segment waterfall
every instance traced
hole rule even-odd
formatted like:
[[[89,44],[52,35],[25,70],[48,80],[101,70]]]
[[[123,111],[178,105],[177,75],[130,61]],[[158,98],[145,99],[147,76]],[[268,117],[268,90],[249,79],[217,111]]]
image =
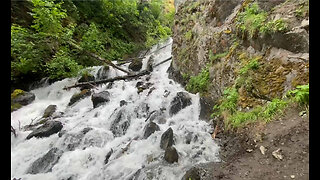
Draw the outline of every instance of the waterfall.
[[[159,179],[172,180],[181,179],[185,172],[195,164],[221,160],[218,157],[219,147],[211,138],[212,127],[206,122],[199,119],[200,106],[199,101],[199,94],[189,94],[192,104],[184,108],[174,115],[169,114],[170,103],[179,92],[186,92],[182,86],[168,78],[167,70],[170,65],[171,60],[154,68],[150,75],[143,76],[138,79],[127,81],[123,80],[114,82],[111,88],[108,83],[100,85],[92,89],[95,94],[104,91],[110,92],[110,101],[98,107],[93,108],[91,96],[87,96],[71,106],[67,106],[73,94],[80,92],[79,87],[68,90],[63,90],[64,87],[74,85],[80,77],[69,78],[32,90],[36,97],[32,103],[11,113],[11,125],[17,130],[17,137],[11,136],[11,178],[26,180],[68,180],[75,180],[146,179]],[[55,121],[60,121],[63,126],[61,131],[48,137],[25,139],[33,130],[22,128],[40,119],[45,109],[50,103],[57,106]],[[161,135],[171,126],[173,132],[174,145],[179,155],[178,162],[171,164],[164,160],[164,150],[160,148]],[[165,42],[154,46],[143,60],[143,65],[141,70],[146,69],[148,59],[153,55],[155,65],[171,56],[171,48],[172,38]],[[38,168],[36,161],[40,162],[39,158],[53,158],[52,153],[55,159],[52,168],[49,164],[47,169],[41,167],[38,173],[30,173],[30,167]],[[152,119],[158,125],[160,130],[154,132],[147,139],[143,138],[146,124]],[[149,83],[149,87],[138,94],[136,85],[138,82]],[[108,74],[109,78],[126,74],[110,67]],[[90,67],[92,75],[97,75],[100,66]],[[154,111],[155,115],[146,122],[147,117]],[[122,68],[127,69],[129,64],[123,64]],[[125,105],[120,106],[120,101],[126,101]]]

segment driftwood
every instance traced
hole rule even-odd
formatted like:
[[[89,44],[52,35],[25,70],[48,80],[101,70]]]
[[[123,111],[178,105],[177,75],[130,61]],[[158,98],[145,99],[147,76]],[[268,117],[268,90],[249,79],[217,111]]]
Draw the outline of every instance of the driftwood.
[[[138,78],[138,77],[150,74],[153,68],[154,67],[158,66],[172,59],[172,56],[157,64],[152,67],[151,67],[146,70],[144,70],[136,74],[131,74],[124,76],[119,76],[114,78],[106,79],[95,81],[91,81],[80,83],[78,83],[72,86],[62,88],[65,90],[68,90],[72,88],[78,87],[82,87],[87,85],[91,85],[91,86],[95,87],[94,85],[110,82],[112,82],[120,80],[129,80]]]
[[[141,76],[143,76],[151,73],[150,71],[146,70],[144,70],[137,74],[132,74],[124,76],[120,76],[113,78],[107,79],[96,81],[92,81],[80,83],[78,83],[72,86],[62,88],[65,90],[67,90],[71,88],[80,87],[85,86],[89,84],[97,84],[95,85],[109,82],[112,82],[120,80],[129,80],[137,78]]]
[[[167,59],[153,66],[154,67],[156,67],[172,59],[172,56],[168,58]]]
[[[85,52],[86,53],[91,56],[98,60],[107,64],[115,68],[128,74],[132,74],[130,72],[112,63],[112,62],[105,59],[91,52],[89,52],[85,50],[76,44],[70,41],[67,43],[69,44],[75,48]]]

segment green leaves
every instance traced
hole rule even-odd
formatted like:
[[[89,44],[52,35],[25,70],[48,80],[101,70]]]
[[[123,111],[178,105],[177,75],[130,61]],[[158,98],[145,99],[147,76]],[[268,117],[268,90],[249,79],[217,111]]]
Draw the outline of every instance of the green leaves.
[[[292,97],[294,101],[298,102],[301,105],[308,105],[309,103],[309,83],[305,85],[301,85],[297,86],[295,90],[288,91],[287,95],[290,97]]]
[[[34,20],[34,25],[30,26],[33,28],[38,32],[46,33],[50,34],[57,35],[63,31],[63,26],[62,28],[61,20],[66,17],[67,17],[66,11],[65,10],[61,8],[61,4],[64,2],[56,3],[52,0],[45,0],[47,1],[39,0],[32,0],[34,7],[31,14],[33,16]]]
[[[240,32],[244,35],[245,31],[246,32],[248,33],[250,38],[256,37],[259,33],[265,33],[263,34],[270,33],[279,32],[283,32],[287,30],[287,26],[283,19],[280,19],[267,21],[268,17],[268,13],[260,9],[257,3],[255,2],[250,5],[246,6],[244,11],[239,14],[237,18],[237,27]]]
[[[77,75],[78,72],[82,67],[77,64],[78,63],[74,61],[76,60],[71,59],[67,52],[61,49],[55,55],[52,61],[51,61],[46,64],[47,70],[47,71],[50,75],[50,78],[54,79],[58,79],[70,77]]]
[[[197,76],[191,76],[186,86],[186,90],[192,92],[192,93],[196,93],[198,92],[202,93],[206,92],[209,84],[210,77],[209,70],[208,68],[204,68]]]

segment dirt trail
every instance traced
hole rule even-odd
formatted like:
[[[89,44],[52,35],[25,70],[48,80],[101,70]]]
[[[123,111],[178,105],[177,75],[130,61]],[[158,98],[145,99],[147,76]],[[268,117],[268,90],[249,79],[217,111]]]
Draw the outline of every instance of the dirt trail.
[[[219,142],[222,148],[220,154],[223,161],[220,163],[208,163],[197,166],[197,170],[202,180],[214,179],[225,180],[269,180],[296,179],[301,180],[305,180],[309,179],[309,118],[308,114],[301,116],[298,114],[303,110],[295,107],[287,110],[284,116],[266,124],[255,124],[240,131],[244,133],[232,134],[234,135],[221,134],[217,136]],[[276,157],[271,154],[280,148],[279,153],[275,152]],[[261,154],[263,150],[265,154]]]

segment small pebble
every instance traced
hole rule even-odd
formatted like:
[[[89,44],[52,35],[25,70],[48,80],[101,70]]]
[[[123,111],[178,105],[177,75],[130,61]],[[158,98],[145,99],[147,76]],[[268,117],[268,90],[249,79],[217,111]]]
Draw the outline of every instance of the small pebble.
[[[293,175],[290,176],[292,180],[293,179],[296,177]]]

